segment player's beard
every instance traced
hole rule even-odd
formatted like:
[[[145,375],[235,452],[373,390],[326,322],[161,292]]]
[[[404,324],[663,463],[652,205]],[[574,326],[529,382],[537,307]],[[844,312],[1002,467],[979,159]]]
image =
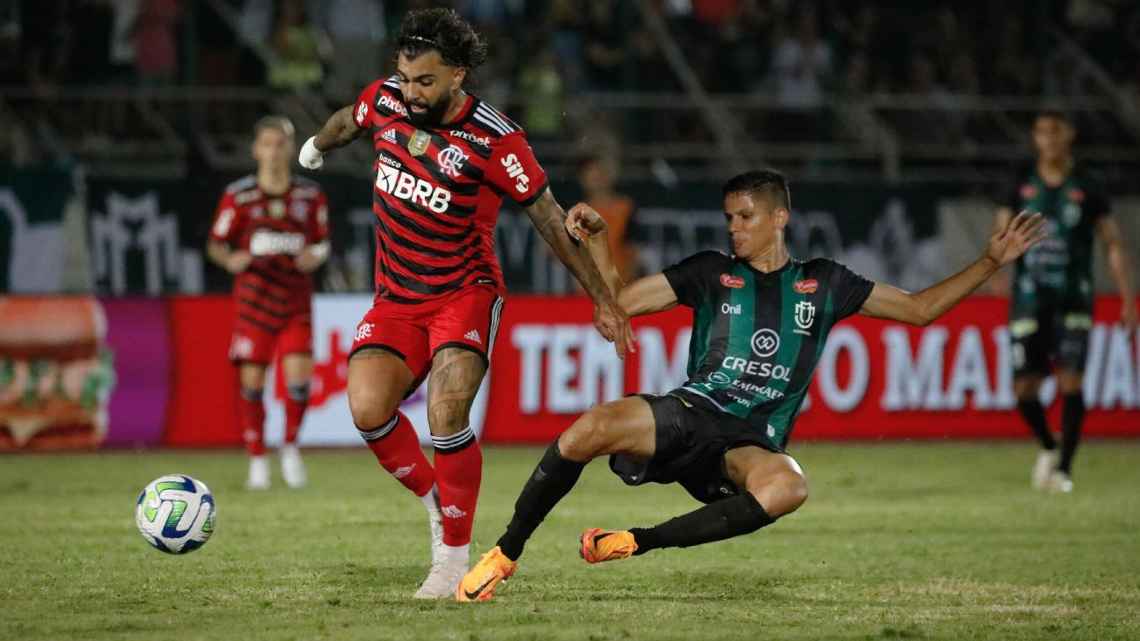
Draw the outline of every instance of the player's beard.
[[[411,109],[411,105],[406,103],[408,115],[408,120],[414,125],[418,127],[430,127],[439,126],[442,122],[450,103],[449,97],[445,95],[440,97],[436,103],[428,105],[426,110],[422,112],[416,112]]]

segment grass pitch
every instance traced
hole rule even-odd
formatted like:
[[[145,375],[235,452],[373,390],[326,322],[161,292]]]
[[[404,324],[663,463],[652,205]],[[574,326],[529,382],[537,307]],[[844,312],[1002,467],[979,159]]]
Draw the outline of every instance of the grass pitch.
[[[415,639],[502,640],[515,639],[1132,639],[1140,639],[1140,442],[1090,442],[1079,452],[1075,494],[1053,497],[1029,491],[1027,477],[1034,453],[1028,443],[794,445],[794,452],[808,474],[812,496],[799,512],[752,536],[693,549],[659,551],[632,560],[592,567],[577,559],[575,535],[585,526],[622,527],[655,523],[696,506],[678,486],[627,488],[598,460],[532,539],[517,574],[490,604],[423,603],[409,598],[427,570],[427,523],[420,504],[386,475],[366,450],[309,453],[310,487],[300,492],[276,488],[256,495],[241,490],[246,462],[238,452],[8,456],[0,459],[0,639],[21,640]],[[133,527],[135,495],[149,479],[172,471],[194,475],[213,488],[219,509],[217,533],[205,548],[186,556],[168,556],[148,547]],[[539,449],[488,449],[473,557],[491,546],[505,524],[518,490],[540,455]]]

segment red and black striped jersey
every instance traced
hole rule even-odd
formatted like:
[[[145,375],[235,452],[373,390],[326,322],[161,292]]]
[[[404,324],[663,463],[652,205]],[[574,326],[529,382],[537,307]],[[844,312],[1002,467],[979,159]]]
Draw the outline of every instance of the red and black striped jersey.
[[[234,281],[234,295],[239,320],[244,319],[267,330],[282,327],[291,315],[309,313],[313,288],[311,275],[297,269],[295,259],[307,246],[327,241],[328,208],[326,195],[314,181],[295,176],[284,194],[267,194],[259,188],[255,176],[250,175],[233,182],[227,187],[218,204],[210,234],[211,239],[229,244],[233,248],[250,252],[253,258],[247,270],[237,275]]]
[[[441,296],[472,283],[485,283],[503,290],[502,276],[494,248],[494,230],[504,195],[525,207],[537,201],[547,187],[547,176],[536,160],[522,129],[492,106],[471,95],[454,121],[436,127],[418,128],[409,121],[399,84],[394,77],[375,81],[360,94],[353,113],[356,126],[369,131],[375,148],[373,196],[377,247],[375,277],[377,297],[401,303],[414,303]]]

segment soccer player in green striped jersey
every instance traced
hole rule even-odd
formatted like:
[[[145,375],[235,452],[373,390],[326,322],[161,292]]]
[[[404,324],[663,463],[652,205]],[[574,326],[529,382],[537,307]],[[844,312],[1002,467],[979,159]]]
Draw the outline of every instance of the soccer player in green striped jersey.
[[[1063,112],[1048,111],[1038,114],[1031,130],[1037,161],[1018,173],[996,217],[995,228],[1004,228],[1016,212],[1025,209],[1042,213],[1048,238],[1017,260],[1013,278],[1010,313],[1011,359],[1019,411],[1042,446],[1032,472],[1033,487],[1058,492],[1072,492],[1071,469],[1084,418],[1083,379],[1093,307],[1092,266],[1094,236],[1099,236],[1105,245],[1107,261],[1122,298],[1121,322],[1131,335],[1136,326],[1136,308],[1127,253],[1119,227],[1111,215],[1107,195],[1085,169],[1074,162],[1072,151],[1075,129]],[[1038,393],[1045,377],[1055,372],[1063,401],[1060,452],[1048,425]]]
[[[917,294],[867,280],[830,259],[796,260],[789,256],[783,234],[792,211],[785,177],[774,171],[753,171],[731,178],[724,187],[724,211],[734,253],[701,252],[662,272],[623,286],[608,252],[605,224],[600,215],[583,203],[571,209],[566,228],[583,241],[628,315],[645,315],[683,305],[693,309],[694,320],[687,371],[688,382],[667,394],[635,396],[599,405],[582,416],[549,447],[520,494],[505,535],[460,582],[455,595],[460,602],[489,600],[499,582],[513,574],[525,543],[550,510],[573,487],[585,465],[594,458],[610,454],[610,467],[628,484],[677,482],[705,506],[652,527],[623,530],[587,529],[581,537],[580,555],[589,563],[627,558],[661,548],[693,546],[751,533],[796,510],[808,498],[804,471],[784,450],[827,336],[835,323],[856,312],[917,325],[932,322],[1040,239],[1042,217],[1023,213],[993,235],[980,258],[957,274]]]

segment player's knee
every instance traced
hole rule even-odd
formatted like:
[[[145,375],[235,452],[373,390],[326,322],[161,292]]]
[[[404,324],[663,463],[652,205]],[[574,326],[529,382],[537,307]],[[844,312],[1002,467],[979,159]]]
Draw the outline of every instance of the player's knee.
[[[1083,387],[1083,377],[1081,373],[1070,371],[1060,371],[1057,376],[1058,386],[1062,395],[1069,395],[1081,392]]]
[[[591,410],[577,420],[559,439],[559,450],[563,457],[575,461],[583,462],[591,459],[603,452],[610,439],[613,421],[610,411],[602,405]]]
[[[388,421],[397,410],[397,402],[393,402],[388,395],[376,390],[365,389],[363,390],[351,390],[348,396],[350,410],[354,423],[361,429],[370,430]]]
[[[1013,385],[1015,397],[1020,401],[1030,401],[1039,397],[1040,381],[1035,378],[1020,378],[1015,380]]]
[[[762,481],[749,485],[748,490],[774,519],[790,513],[799,508],[808,499],[808,487],[807,482],[803,475],[790,470],[766,478]]]

